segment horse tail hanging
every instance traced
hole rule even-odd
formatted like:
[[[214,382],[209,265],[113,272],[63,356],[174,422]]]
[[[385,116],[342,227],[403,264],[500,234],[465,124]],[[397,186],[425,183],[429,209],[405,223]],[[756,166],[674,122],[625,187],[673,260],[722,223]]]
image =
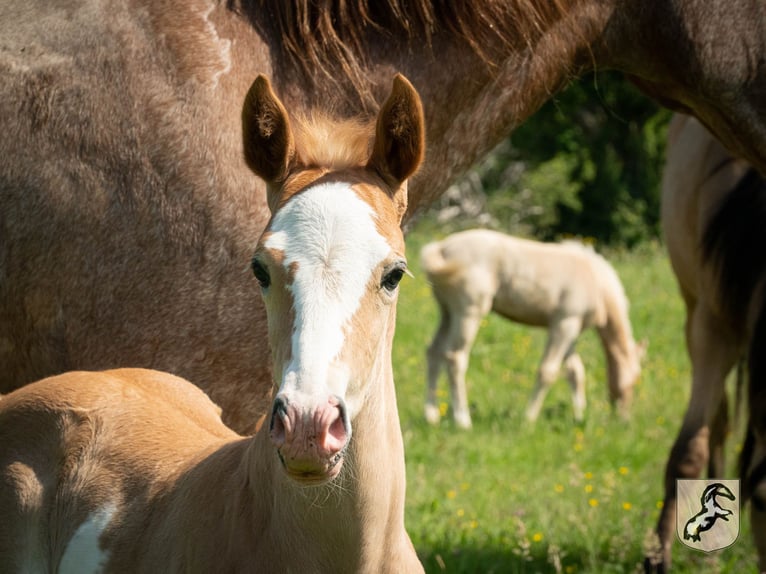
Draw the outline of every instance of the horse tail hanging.
[[[740,475],[743,481],[743,500],[752,498],[754,507],[761,512],[766,512],[766,499],[762,496],[756,496],[758,486],[766,480],[766,459],[763,454],[766,443],[766,353],[766,299],[757,302],[758,312],[751,336],[747,359],[748,397],[748,413],[747,432],[740,459]],[[762,459],[757,460],[756,456],[760,451]]]

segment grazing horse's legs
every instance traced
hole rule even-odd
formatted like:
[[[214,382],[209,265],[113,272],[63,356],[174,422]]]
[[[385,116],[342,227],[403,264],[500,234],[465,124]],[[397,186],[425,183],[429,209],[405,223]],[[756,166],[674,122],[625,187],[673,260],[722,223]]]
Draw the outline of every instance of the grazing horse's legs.
[[[453,418],[457,426],[466,429],[471,428],[472,424],[468,406],[465,375],[467,370],[470,352],[481,322],[491,308],[492,297],[486,297],[472,301],[468,306],[450,309],[450,316],[447,341],[445,348],[445,358],[451,391]]]
[[[658,522],[657,531],[662,549],[662,556],[647,558],[646,569],[652,571],[656,569],[657,558],[662,561],[661,571],[670,566],[670,548],[675,537],[676,521],[676,480],[680,478],[698,478],[708,462],[711,427],[723,401],[726,377],[733,367],[739,355],[737,345],[732,343],[733,339],[722,336],[726,329],[717,318],[702,304],[691,307],[687,303],[687,323],[686,327],[687,343],[692,365],[692,389],[688,407],[679,433],[671,450],[665,473],[665,495],[663,508]]]
[[[564,358],[572,352],[574,344],[582,329],[582,317],[576,316],[553,321],[550,326],[546,347],[538,372],[536,387],[526,409],[526,417],[528,421],[533,422],[538,418],[544,399],[550,387],[555,381]]]
[[[446,359],[445,354],[450,322],[450,316],[448,307],[441,302],[437,300],[440,314],[439,325],[432,341],[427,350],[427,355],[428,371],[427,369],[428,383],[425,407],[425,418],[431,424],[438,424],[440,417],[440,413],[436,394],[439,376],[443,365]]]
[[[585,381],[585,372],[583,363],[579,355],[576,351],[573,345],[565,357],[564,364],[572,393],[572,401],[575,421],[581,422],[584,418],[584,414],[586,406]]]

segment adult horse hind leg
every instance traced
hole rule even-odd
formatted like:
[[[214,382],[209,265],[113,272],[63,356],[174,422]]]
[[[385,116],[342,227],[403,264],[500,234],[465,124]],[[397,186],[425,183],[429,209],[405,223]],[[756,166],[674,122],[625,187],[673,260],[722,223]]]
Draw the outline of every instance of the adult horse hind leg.
[[[645,571],[650,572],[663,572],[669,567],[672,543],[675,537],[676,521],[676,480],[680,478],[698,478],[708,463],[711,426],[720,407],[725,389],[725,380],[739,356],[739,348],[733,337],[726,337],[720,321],[701,301],[693,309],[687,323],[687,342],[692,364],[692,391],[682,425],[670,453],[665,472],[665,492],[663,506],[657,526],[657,534],[661,548],[660,556],[646,556]]]
[[[578,316],[571,316],[561,319],[555,319],[549,327],[546,347],[538,371],[536,385],[526,409],[526,417],[529,422],[535,422],[539,416],[545,396],[556,379],[563,361],[570,353],[582,329],[582,318]]]

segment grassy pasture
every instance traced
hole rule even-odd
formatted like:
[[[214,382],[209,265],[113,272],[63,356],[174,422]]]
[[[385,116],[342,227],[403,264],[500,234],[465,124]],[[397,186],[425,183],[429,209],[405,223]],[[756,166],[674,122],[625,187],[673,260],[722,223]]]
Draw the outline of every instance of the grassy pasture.
[[[425,350],[437,325],[437,311],[418,261],[420,246],[445,232],[425,219],[408,234],[408,260],[416,279],[406,278],[401,286],[394,353],[394,368],[407,463],[406,525],[428,573],[638,572],[661,506],[662,480],[666,459],[686,408],[691,374],[683,340],[684,309],[665,253],[661,245],[649,245],[632,252],[605,252],[619,273],[631,302],[631,317],[636,338],[650,340],[641,381],[636,390],[631,420],[626,423],[612,414],[607,399],[604,356],[595,332],[587,331],[577,345],[586,368],[588,405],[584,425],[574,425],[568,383],[562,378],[549,393],[537,424],[529,427],[522,418],[547,333],[489,315],[478,334],[467,375],[474,428],[468,432],[457,430],[447,415],[435,429],[426,424],[422,414],[425,391]],[[737,543],[710,556],[674,543],[674,573],[755,572],[755,554],[745,511]],[[735,477],[736,456],[741,444],[741,433],[734,433],[728,441],[729,477]],[[444,411],[450,399],[445,376],[439,384]]]

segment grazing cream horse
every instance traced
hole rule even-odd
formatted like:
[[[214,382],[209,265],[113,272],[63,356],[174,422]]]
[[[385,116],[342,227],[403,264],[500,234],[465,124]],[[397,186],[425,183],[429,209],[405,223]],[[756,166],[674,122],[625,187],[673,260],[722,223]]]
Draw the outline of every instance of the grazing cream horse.
[[[662,103],[691,110],[766,170],[766,71],[753,63],[764,62],[766,4],[749,0],[706,1],[674,0],[172,0],[69,0],[62,2],[3,0],[0,4],[0,374],[0,394],[50,375],[74,369],[100,370],[127,365],[169,370],[193,381],[221,405],[225,422],[240,432],[252,432],[252,422],[269,409],[271,373],[264,307],[245,270],[253,245],[268,221],[267,192],[243,162],[238,109],[254,77],[267,73],[291,112],[303,112],[320,106],[346,117],[376,110],[387,94],[392,69],[406,74],[424,102],[429,145],[428,162],[410,183],[407,217],[427,206],[480,158],[575,77],[590,70],[619,69]]]
[[[647,570],[664,572],[669,566],[676,525],[676,479],[699,477],[707,466],[711,477],[720,477],[724,471],[723,446],[727,425],[726,379],[741,357],[746,356],[749,382],[749,428],[741,463],[745,498],[752,497],[751,520],[759,551],[761,572],[766,570],[766,474],[766,374],[764,370],[766,358],[766,312],[762,301],[766,283],[766,182],[747,162],[734,156],[697,120],[688,116],[676,115],[671,123],[668,138],[667,156],[662,185],[662,226],[670,259],[686,308],[686,344],[692,367],[691,395],[684,419],[667,461],[664,484],[665,498],[657,529],[661,550],[660,555],[646,557]]]
[[[400,222],[407,205],[407,178],[418,168],[424,153],[424,125],[420,100],[411,85],[399,75],[373,127],[353,121],[332,125],[319,121],[294,124],[262,75],[251,86],[243,110],[244,148],[248,165],[267,182],[273,215],[254,252],[253,267],[267,310],[269,339],[278,389],[269,419],[252,438],[241,437],[222,423],[219,409],[193,384],[164,372],[136,369],[66,373],[24,387],[0,399],[0,569],[4,572],[56,572],[60,573],[283,572],[407,573],[424,571],[404,527],[404,456],[392,374],[391,353],[398,283],[406,269]]]
[[[553,244],[521,239],[490,230],[477,229],[456,233],[440,241],[428,244],[422,249],[421,260],[440,310],[440,323],[428,351],[428,387],[425,410],[427,421],[436,424],[440,418],[436,397],[437,382],[442,366],[446,364],[452,395],[452,414],[457,425],[466,428],[471,426],[465,379],[470,350],[483,317],[491,311],[515,322],[548,328],[548,339],[537,377],[536,387],[526,410],[527,420],[537,420],[547,391],[556,379],[563,362],[571,386],[574,417],[579,421],[583,419],[586,403],[584,366],[575,349],[576,340],[584,329],[596,327],[606,354],[610,400],[623,414],[627,414],[634,386],[640,375],[644,345],[634,341],[628,313],[628,301],[615,270],[595,251],[576,242]]]

